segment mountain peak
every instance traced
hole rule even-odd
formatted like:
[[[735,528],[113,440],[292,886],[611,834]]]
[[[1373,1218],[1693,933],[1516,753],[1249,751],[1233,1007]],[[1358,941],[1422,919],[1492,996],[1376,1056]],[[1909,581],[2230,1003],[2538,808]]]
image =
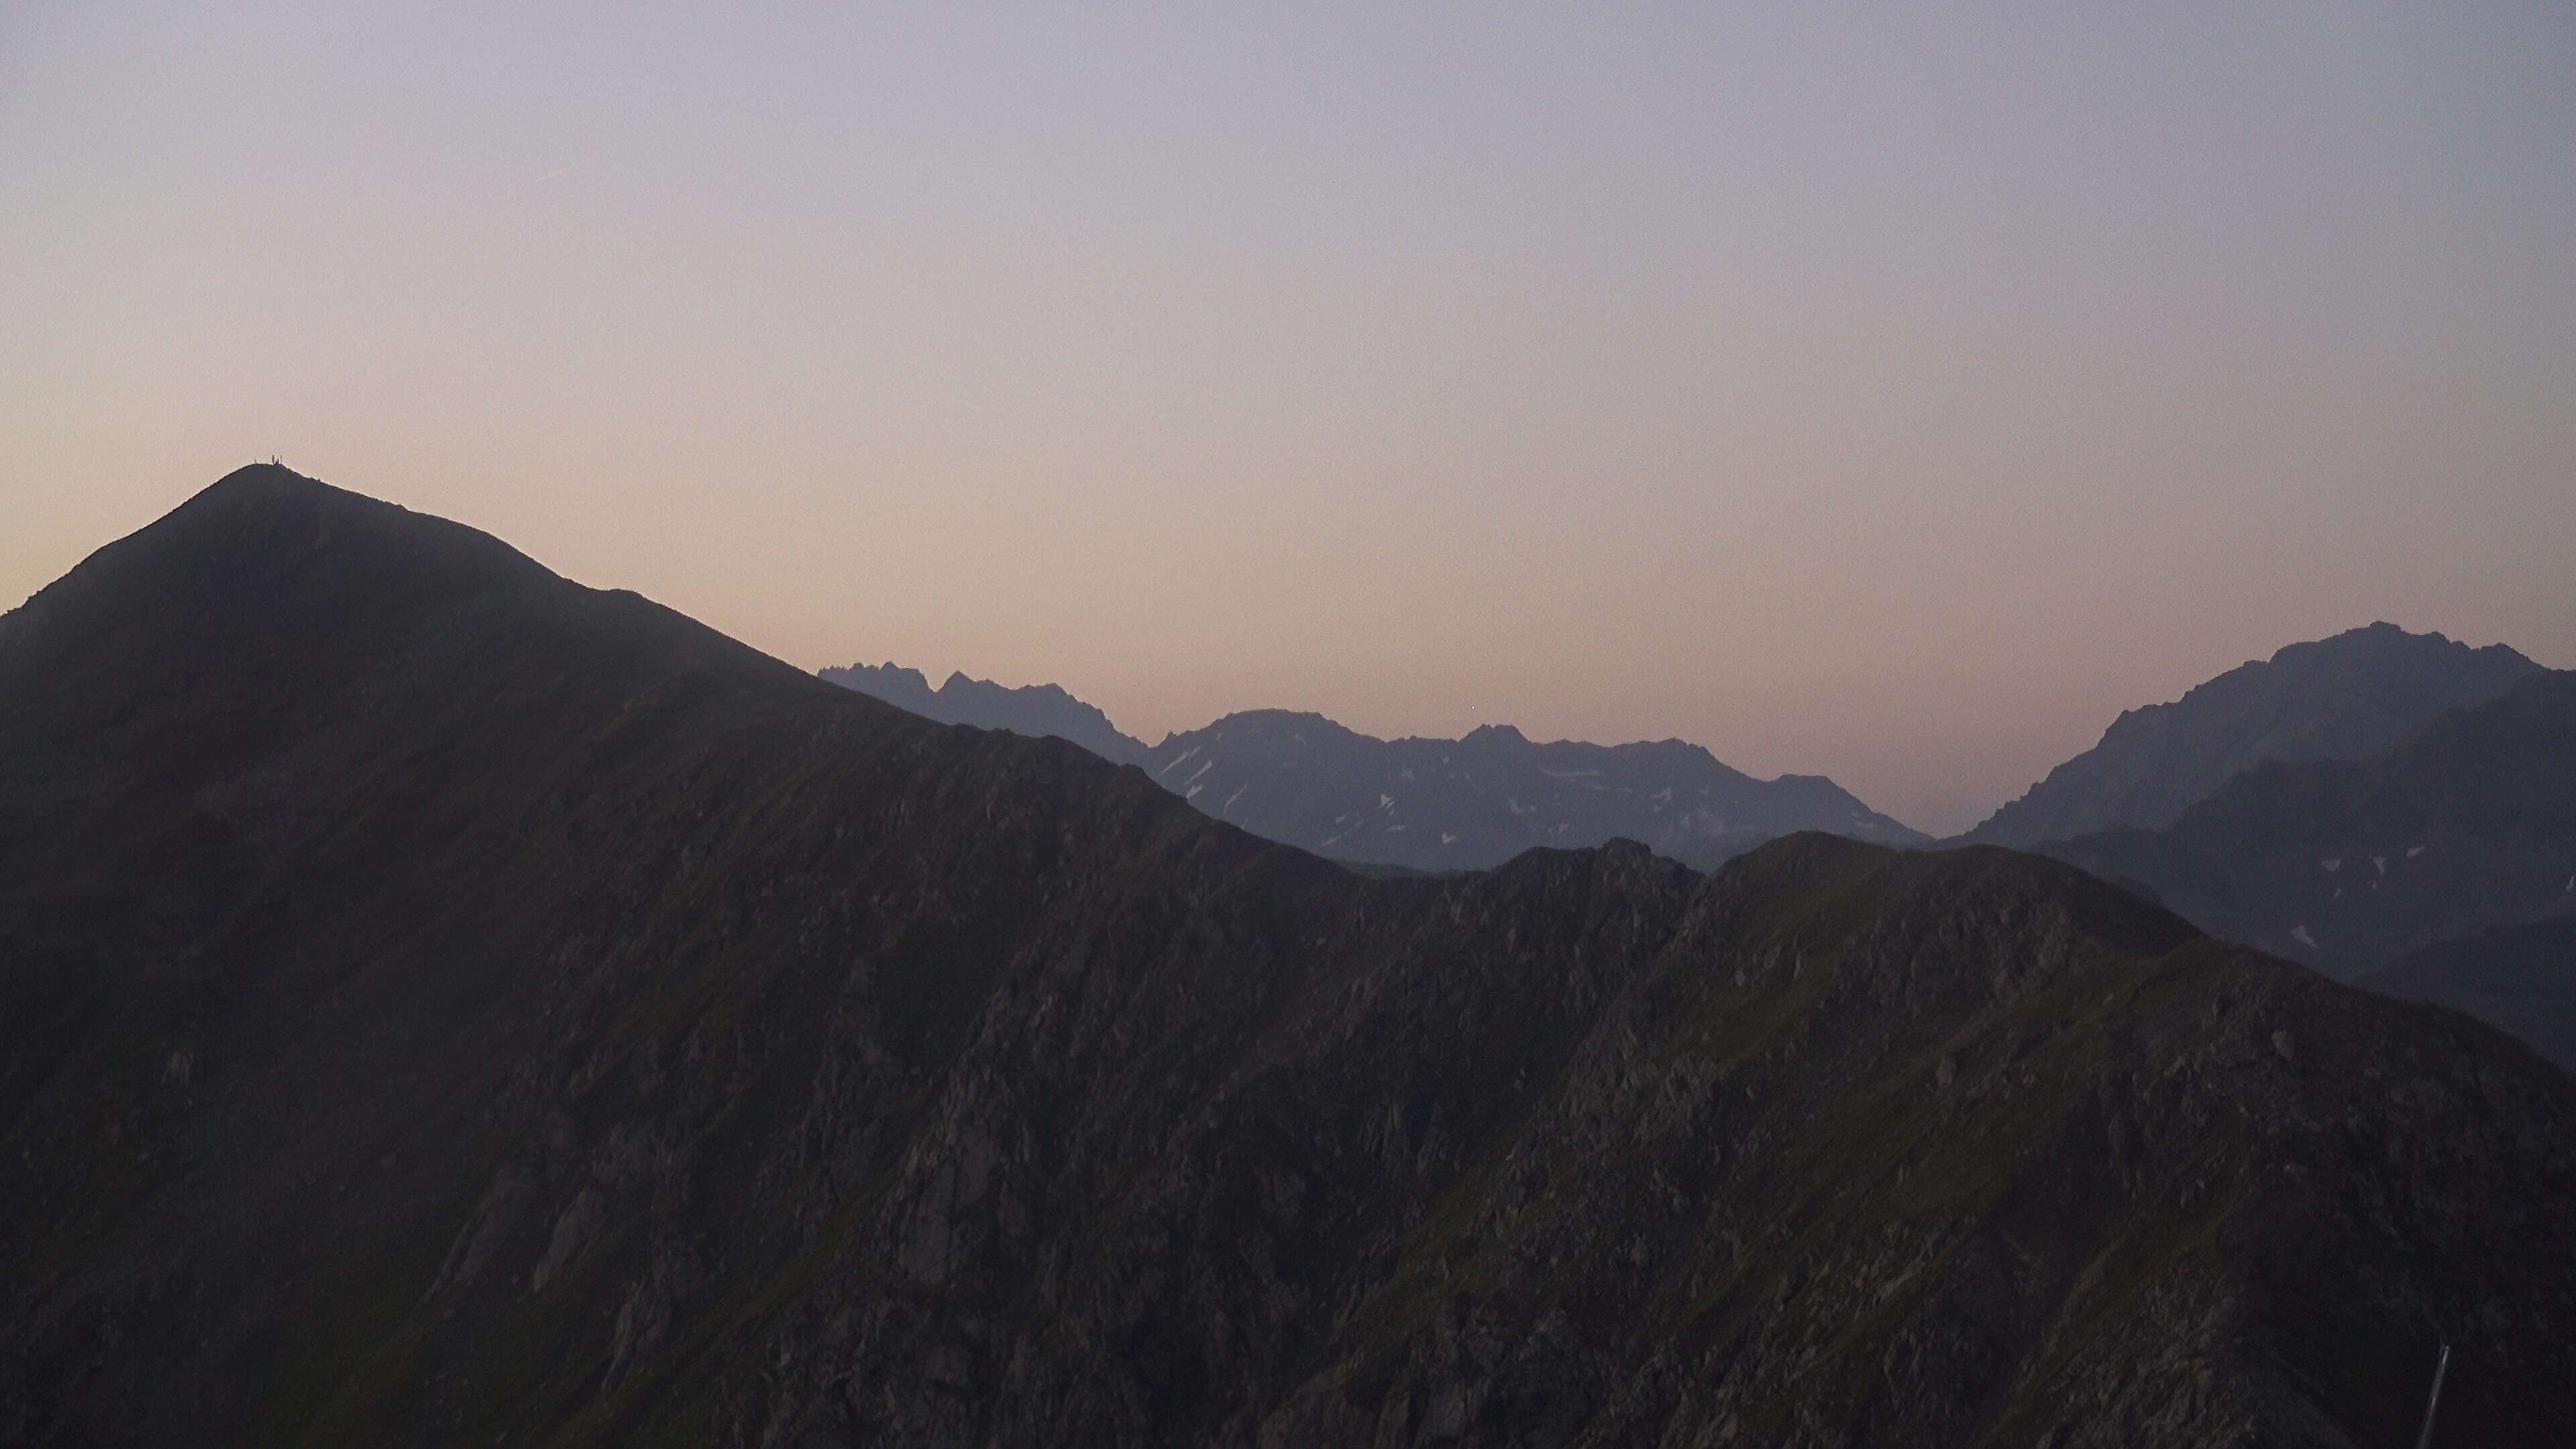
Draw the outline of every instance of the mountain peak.
[[[2233,776],[2262,762],[2358,759],[2384,751],[2445,710],[2485,704],[2540,668],[2503,644],[2474,649],[2437,633],[2414,634],[2384,619],[2319,640],[2297,642],[2198,684],[2177,700],[2124,710],[2092,749],[2057,766],[2048,776],[1962,838],[2023,847],[2125,825],[2161,828]]]
[[[499,540],[471,528],[337,488],[271,463],[235,469],[153,523],[102,547],[6,617],[0,650],[96,650],[137,658],[154,648],[189,655],[240,629],[264,630],[270,647],[284,651],[357,636],[363,615],[403,616],[481,591],[528,586],[557,576]]]

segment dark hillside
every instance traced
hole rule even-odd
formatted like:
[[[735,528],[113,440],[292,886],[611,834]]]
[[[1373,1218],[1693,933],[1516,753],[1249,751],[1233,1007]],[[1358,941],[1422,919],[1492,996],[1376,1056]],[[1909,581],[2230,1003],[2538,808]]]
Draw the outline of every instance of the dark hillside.
[[[2424,947],[2361,979],[2366,988],[2403,999],[2428,1001],[2462,1011],[2516,1035],[2562,1067],[2576,1072],[2576,914],[2484,931]]]
[[[1802,834],[1700,876],[1633,845],[1541,852],[1459,878],[1370,880],[1203,817],[1145,778],[1061,742],[934,725],[802,675],[633,596],[586,591],[465,530],[264,468],[233,476],[0,621],[0,1442],[60,1444],[1576,1444],[2407,1445],[2437,1344],[2457,1344],[2441,1444],[2567,1444],[2576,1412],[2576,1266],[2562,1235],[2576,1192],[2576,1087],[2500,1034],[2448,1011],[2381,1000],[2230,945],[2065,866],[1992,848],[1916,855]]]

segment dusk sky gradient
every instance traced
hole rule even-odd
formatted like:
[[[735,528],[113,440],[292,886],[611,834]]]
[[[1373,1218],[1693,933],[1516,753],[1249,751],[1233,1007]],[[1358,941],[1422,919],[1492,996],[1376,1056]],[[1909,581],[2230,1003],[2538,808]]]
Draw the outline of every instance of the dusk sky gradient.
[[[485,528],[583,583],[636,589],[807,668],[863,660],[1066,686],[1149,740],[1242,707],[1310,708],[1388,736],[1513,722],[1535,738],[1690,738],[1750,772],[1823,772],[1914,826],[1960,830],[2096,739],[2112,717],[2284,644],[2383,619],[2576,666],[2576,5],[2526,4],[1392,6],[178,6],[0,5],[0,608],[253,458]]]

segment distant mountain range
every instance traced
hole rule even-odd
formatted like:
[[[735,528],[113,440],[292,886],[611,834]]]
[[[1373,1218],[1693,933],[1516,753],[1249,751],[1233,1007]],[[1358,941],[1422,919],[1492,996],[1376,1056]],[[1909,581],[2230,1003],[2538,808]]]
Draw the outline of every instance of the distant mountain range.
[[[2576,673],[2540,671],[2490,702],[2439,716],[2394,749],[2369,760],[2264,764],[2237,776],[2162,830],[2121,828],[2043,844],[2043,851],[2110,878],[2135,882],[2204,928],[2350,979],[2435,942],[2498,926],[2576,912]]]
[[[1105,713],[1053,684],[1011,687],[953,672],[937,691],[930,690],[924,673],[888,662],[878,666],[859,664],[819,671],[824,680],[879,699],[937,722],[1011,731],[1026,736],[1063,738],[1115,763],[1145,765],[1150,753],[1143,743],[1117,730]]]
[[[2003,807],[1960,839],[2022,848],[2119,826],[2162,828],[2244,770],[2269,762],[2357,760],[2386,751],[2445,710],[2486,703],[2541,667],[2503,644],[2474,649],[2436,634],[2412,635],[2384,621],[2318,641],[2294,644],[2207,681],[2173,702],[2123,712],[2094,748],[2057,766],[2025,795]]]
[[[2281,650],[2195,687],[2179,701],[2125,712],[2097,744],[1961,839],[2031,847],[2140,888],[2208,929],[2351,979],[2376,971],[2394,992],[2459,1005],[2549,1050],[2576,1030],[2576,990],[2562,990],[2539,945],[2503,928],[2576,907],[2576,832],[2551,826],[2552,782],[2576,746],[2576,717],[2551,673],[2504,645],[2479,648],[2381,623]],[[1357,864],[1426,873],[1493,866],[1535,846],[1586,846],[1626,837],[1703,870],[1771,838],[1810,829],[1901,847],[1926,841],[1820,776],[1754,780],[1689,743],[1533,743],[1507,725],[1482,728],[1461,739],[1374,739],[1312,712],[1244,711],[1152,746],[1117,731],[1103,712],[1051,684],[1014,689],[956,674],[934,692],[919,672],[890,665],[826,670],[823,677],[939,721],[1064,738],[1116,762],[1134,764],[1202,810],[1263,836]]]
[[[1354,732],[1319,714],[1255,710],[1227,716],[1202,729],[1171,736],[1153,750],[1148,767],[1156,779],[1213,815],[1263,836],[1331,856],[1430,871],[1491,866],[1537,846],[1586,846],[1624,837],[1703,870],[1770,839],[1803,830],[1822,830],[1879,844],[1910,845],[1928,838],[1875,811],[1824,777],[1787,775],[1763,782],[1726,766],[1701,747],[1676,740],[1608,746],[1576,742],[1533,743],[1511,726],[1484,726],[1457,740],[1421,738],[1386,740]]]
[[[238,472],[0,617],[0,1443],[37,1445],[1516,1446],[2349,1446],[2409,1443],[2444,1345],[2443,1444],[2566,1446],[2576,1432],[2576,1082],[2476,1020],[2337,986],[2054,861],[1990,847],[1907,853],[1804,832],[1699,875],[1634,845],[1526,852],[1496,871],[1377,880],[1236,829],[1064,741],[942,727],[795,670],[632,593],[584,589],[484,535],[264,467]],[[1688,774],[1493,738],[1477,748],[1567,773],[1571,800]],[[1518,800],[1521,765],[1468,763],[1453,767]],[[2460,743],[2506,748],[2533,708]]]
[[[935,693],[920,672],[890,664],[822,670],[820,677],[942,722],[1067,739],[1117,763],[1133,763],[1209,814],[1262,836],[1338,859],[1429,872],[1489,868],[1535,846],[1582,847],[1626,837],[1703,870],[1769,839],[1803,830],[1823,830],[1882,845],[1918,845],[1929,838],[1870,808],[1825,777],[1788,775],[1764,782],[1724,765],[1703,748],[1677,740],[1605,746],[1576,742],[1534,743],[1509,726],[1482,727],[1462,739],[1382,739],[1355,732],[1319,714],[1266,710],[1235,713],[1151,747],[1116,730],[1104,713],[1051,684],[1010,689],[956,673]]]

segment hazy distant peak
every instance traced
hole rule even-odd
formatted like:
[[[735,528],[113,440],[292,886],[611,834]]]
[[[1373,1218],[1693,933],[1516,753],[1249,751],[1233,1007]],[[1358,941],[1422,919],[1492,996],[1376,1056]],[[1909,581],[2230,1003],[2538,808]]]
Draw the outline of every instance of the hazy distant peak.
[[[1390,740],[1356,731],[1316,711],[1267,708],[1231,712],[1195,730],[1173,732],[1151,748],[1117,731],[1103,713],[1054,684],[1006,687],[956,671],[934,692],[920,672],[889,664],[822,670],[822,678],[941,722],[1062,737],[1115,761],[1138,764],[1159,783],[1206,812],[1254,833],[1344,860],[1433,872],[1494,866],[1529,848],[1590,846],[1625,837],[1704,867],[1785,832],[1821,829],[1889,845],[1918,843],[1923,835],[1877,812],[1823,776],[1787,775],[1766,783],[1729,767],[1700,745],[1676,738],[1609,745],[1567,740],[1536,743],[1510,723],[1481,724],[1458,739],[1412,736]]]
[[[1206,735],[1216,737],[1257,738],[1283,734],[1293,739],[1311,732],[1323,739],[1360,741],[1372,744],[1385,744],[1383,740],[1360,733],[1318,712],[1267,708],[1231,712],[1194,731],[1168,733],[1160,749],[1168,747],[1172,740],[1186,736]]]
[[[1119,731],[1105,713],[1052,683],[1013,687],[953,671],[937,690],[930,689],[923,672],[888,662],[879,666],[856,665],[819,671],[823,679],[943,723],[1061,738],[1117,763],[1141,763],[1147,753],[1144,743]]]
[[[2444,711],[2484,704],[2540,668],[2504,644],[2473,648],[2437,633],[2413,634],[2384,620],[2322,639],[2295,643],[2198,684],[2177,700],[2122,711],[2094,748],[2059,765],[2022,797],[2003,807],[1963,838],[2017,846],[2073,837],[2120,825],[2161,827],[2241,771],[2268,761],[2356,760],[2387,750]]]
[[[2039,847],[2107,878],[2136,882],[2203,928],[2346,978],[2433,943],[2502,925],[2576,914],[2576,673],[2535,670],[2491,701],[2443,712],[2389,750],[2361,760],[2271,761],[2238,774],[2163,828],[2118,827]]]
[[[1201,808],[1250,831],[1342,859],[1432,872],[1494,866],[1532,848],[1590,846],[1625,837],[1690,864],[1708,866],[1761,842],[1798,829],[1830,831],[1888,844],[1920,842],[1920,834],[1872,810],[1826,779],[1792,776],[1768,784],[1730,768],[1701,746],[1677,739],[1604,745],[1564,739],[1538,744],[1508,723],[1483,724],[1457,738],[1411,736],[1390,740],[1359,733],[1318,714],[1261,709],[1228,715],[1199,730],[1174,733],[1153,750],[1148,772]]]

